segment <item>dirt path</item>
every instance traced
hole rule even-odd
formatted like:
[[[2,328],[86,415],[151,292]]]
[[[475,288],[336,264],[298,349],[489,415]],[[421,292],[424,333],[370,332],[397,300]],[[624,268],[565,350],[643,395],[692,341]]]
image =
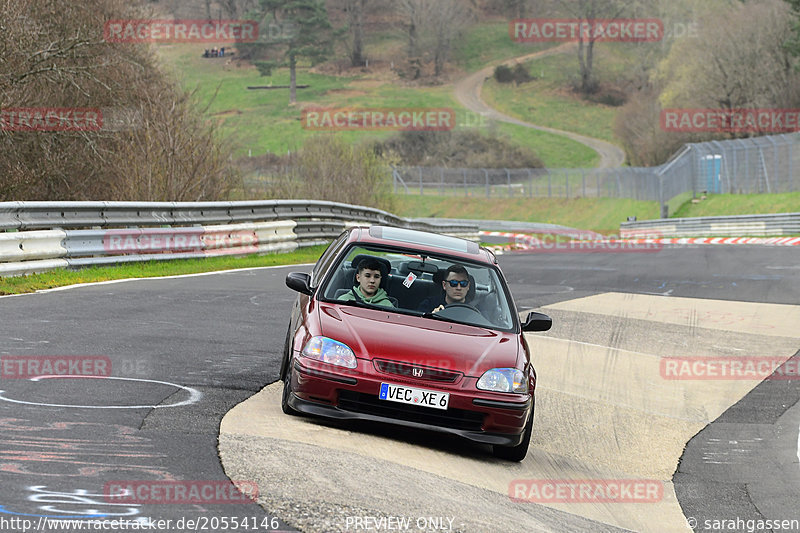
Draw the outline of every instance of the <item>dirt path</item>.
[[[560,46],[516,58],[488,66],[458,81],[454,85],[455,96],[461,104],[470,110],[492,119],[500,121],[519,125],[567,137],[591,148],[600,155],[599,168],[613,168],[622,166],[625,160],[625,155],[623,149],[605,141],[557,129],[532,124],[504,114],[492,108],[481,99],[481,92],[485,80],[492,75],[495,67],[500,64],[513,65],[533,59],[540,58],[575,50],[577,43],[566,43]]]

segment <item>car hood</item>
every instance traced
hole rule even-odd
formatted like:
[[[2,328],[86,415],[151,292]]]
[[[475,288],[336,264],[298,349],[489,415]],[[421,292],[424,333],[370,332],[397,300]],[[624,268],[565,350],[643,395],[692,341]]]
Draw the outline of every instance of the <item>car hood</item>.
[[[347,344],[358,358],[373,359],[382,359],[461,372],[466,375],[478,377],[488,369],[502,367],[515,367],[519,353],[519,343],[516,334],[397,313],[344,305],[330,305],[322,303],[318,310],[322,335]]]

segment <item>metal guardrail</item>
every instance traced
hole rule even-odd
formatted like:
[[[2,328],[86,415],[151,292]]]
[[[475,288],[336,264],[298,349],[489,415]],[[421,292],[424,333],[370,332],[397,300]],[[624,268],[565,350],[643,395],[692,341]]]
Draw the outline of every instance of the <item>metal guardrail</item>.
[[[622,237],[658,236],[669,237],[728,236],[768,236],[800,234],[800,213],[790,213],[786,214],[770,214],[727,216],[718,216],[653,220],[621,223],[620,232]]]
[[[233,202],[0,202],[0,231],[0,256],[0,276],[14,276],[62,268],[115,264],[139,261],[194,258],[221,255],[285,252],[301,247],[327,243],[348,227],[361,224],[380,224],[460,236],[475,240],[479,238],[477,225],[457,222],[436,223],[404,219],[378,209],[332,202],[303,200],[274,200]]]
[[[16,229],[20,230],[60,228],[64,229],[73,228],[211,224],[228,224],[244,222],[314,218],[329,220],[354,220],[424,230],[462,231],[462,226],[444,229],[440,225],[420,224],[378,209],[334,202],[305,200],[268,200],[262,201],[214,202],[0,202],[0,230]]]

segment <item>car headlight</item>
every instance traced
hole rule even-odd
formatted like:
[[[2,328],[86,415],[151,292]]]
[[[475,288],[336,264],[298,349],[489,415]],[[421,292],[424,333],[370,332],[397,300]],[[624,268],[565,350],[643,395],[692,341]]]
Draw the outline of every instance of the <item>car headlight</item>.
[[[477,382],[477,388],[483,390],[498,392],[513,393],[526,393],[528,389],[528,383],[525,374],[520,370],[513,368],[495,368],[485,372]]]
[[[303,356],[323,362],[348,368],[356,368],[357,362],[353,351],[345,344],[323,336],[315,336],[308,341],[301,352]]]

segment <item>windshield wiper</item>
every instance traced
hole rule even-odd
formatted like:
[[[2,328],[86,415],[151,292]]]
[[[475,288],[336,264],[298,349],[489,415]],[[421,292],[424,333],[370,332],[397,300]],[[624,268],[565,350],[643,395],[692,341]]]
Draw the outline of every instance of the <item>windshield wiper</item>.
[[[436,313],[431,312],[427,312],[420,315],[421,317],[426,318],[431,318],[442,321],[459,324],[465,324],[465,323],[448,317],[442,316]]]
[[[334,303],[338,304],[355,306],[360,307],[371,309],[388,310],[395,311],[396,309],[392,307],[387,307],[368,303],[363,301],[353,300],[329,300],[330,303]]]

